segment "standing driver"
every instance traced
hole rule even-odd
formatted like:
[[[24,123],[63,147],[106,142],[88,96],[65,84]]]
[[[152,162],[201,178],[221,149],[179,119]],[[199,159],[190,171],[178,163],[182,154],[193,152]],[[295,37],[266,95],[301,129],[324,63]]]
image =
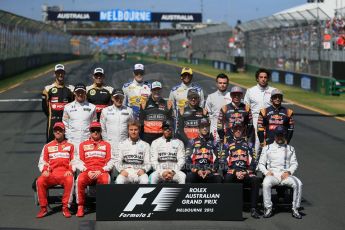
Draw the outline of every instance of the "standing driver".
[[[219,141],[219,136],[217,132],[217,124],[220,113],[220,111],[222,107],[230,103],[231,103],[232,99],[227,89],[228,89],[229,79],[227,75],[223,73],[221,73],[216,77],[216,81],[217,91],[213,93],[208,95],[206,102],[205,107],[209,115],[211,124],[211,132],[214,137],[215,141]]]
[[[110,86],[105,86],[104,83],[105,76],[104,69],[103,69],[99,67],[95,69],[93,75],[93,84],[87,87],[87,99],[88,101],[96,106],[97,119],[99,122],[102,109],[110,105],[111,103],[111,98],[113,90],[114,89]]]
[[[53,133],[53,127],[56,122],[61,122],[63,114],[64,106],[68,103],[73,102],[73,86],[69,85],[65,85],[65,74],[66,74],[64,65],[60,64],[56,64],[54,71],[55,77],[55,81],[53,84],[45,86],[45,87],[42,93],[42,108],[44,112],[47,117],[47,128],[46,133],[47,139],[47,143],[53,140],[55,137]]]
[[[86,99],[86,85],[80,83],[75,86],[74,92],[75,96],[75,100],[65,106],[63,114],[63,118],[62,120],[66,128],[66,137],[70,142],[74,144],[75,148],[75,160],[77,164],[79,158],[78,153],[80,143],[88,139],[90,134],[89,131],[89,126],[91,122],[96,121],[96,106],[90,103]]]
[[[138,63],[134,65],[133,72],[134,79],[131,81],[123,85],[122,89],[125,95],[124,101],[124,105],[129,107],[133,109],[135,119],[139,119],[139,117],[140,105],[147,100],[151,93],[150,86],[149,82],[144,81],[145,69],[143,64]]]
[[[274,140],[275,135],[274,134],[275,129],[279,126],[283,126],[287,130],[285,138],[288,144],[289,144],[293,134],[294,128],[293,110],[285,108],[281,105],[283,100],[283,94],[280,90],[276,89],[271,92],[271,99],[272,105],[265,109],[261,109],[258,120],[258,137],[260,141],[261,146],[272,144]]]
[[[257,134],[258,129],[257,128],[259,114],[261,109],[268,108],[271,104],[271,93],[274,89],[274,88],[268,85],[268,82],[270,77],[270,73],[268,70],[264,69],[260,69],[255,73],[256,80],[258,84],[248,89],[245,95],[244,100],[244,104],[249,105],[252,112],[253,118],[253,124],[255,131],[255,152],[259,154],[260,144]]]

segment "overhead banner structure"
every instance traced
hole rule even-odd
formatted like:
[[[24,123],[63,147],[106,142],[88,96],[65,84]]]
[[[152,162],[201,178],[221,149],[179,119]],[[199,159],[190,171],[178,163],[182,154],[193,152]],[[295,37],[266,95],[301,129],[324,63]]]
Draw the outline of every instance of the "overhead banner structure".
[[[97,185],[96,198],[97,202],[96,209],[96,221],[126,221],[137,220],[141,221],[154,220],[243,220],[242,213],[243,204],[242,197],[242,184],[186,184],[182,185],[176,184],[167,184],[149,185],[127,184],[124,185],[114,184],[108,185]]]
[[[100,13],[99,20],[102,21],[121,22],[151,22],[151,12],[147,11],[133,10],[125,10],[115,9],[117,10],[113,10],[101,11]]]
[[[194,23],[198,22],[202,22],[202,14],[200,13],[152,13],[152,21],[155,22],[190,22]]]
[[[98,12],[91,12],[77,11],[79,12],[71,11],[62,11],[58,12],[54,11],[49,11],[47,12],[48,16],[47,19],[51,21],[99,21],[99,17],[100,13]]]
[[[189,22],[191,23],[202,22],[202,13],[162,13],[139,10],[128,10],[116,9],[114,10],[107,10],[98,12],[94,11],[93,12],[77,11],[48,11],[48,20],[53,21],[96,21],[119,22]]]

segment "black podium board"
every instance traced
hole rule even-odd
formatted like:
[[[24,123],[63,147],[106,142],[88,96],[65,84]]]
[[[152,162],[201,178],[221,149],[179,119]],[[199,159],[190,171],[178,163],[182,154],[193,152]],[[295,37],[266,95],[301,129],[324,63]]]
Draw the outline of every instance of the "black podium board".
[[[242,210],[243,206],[242,191],[242,184],[184,184],[186,185],[172,184],[144,185],[132,184],[123,185],[112,184],[108,185],[97,185],[97,189],[96,196],[97,200],[96,211],[96,221],[118,221],[141,220],[145,221],[150,220],[217,220],[221,221],[228,220],[242,220]]]

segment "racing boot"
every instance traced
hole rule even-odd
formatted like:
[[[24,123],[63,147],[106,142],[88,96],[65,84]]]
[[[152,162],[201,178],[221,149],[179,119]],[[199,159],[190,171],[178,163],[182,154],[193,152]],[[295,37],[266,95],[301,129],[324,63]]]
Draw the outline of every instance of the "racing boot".
[[[259,213],[257,212],[256,208],[251,208],[251,216],[256,219],[259,219],[260,217]]]
[[[42,218],[46,216],[48,212],[47,207],[46,206],[42,206],[41,208],[40,206],[40,210],[36,217],[37,218]]]
[[[266,218],[270,218],[273,214],[272,208],[265,208],[265,209],[263,217]]]
[[[62,209],[63,216],[67,217],[65,218],[70,218],[71,216],[71,214],[68,208],[69,207],[64,206]]]
[[[76,215],[78,217],[83,217],[84,215],[84,206],[82,205],[78,205],[78,209]]]
[[[297,219],[302,219],[302,215],[298,212],[298,210],[293,208],[292,211],[292,217],[296,218]]]

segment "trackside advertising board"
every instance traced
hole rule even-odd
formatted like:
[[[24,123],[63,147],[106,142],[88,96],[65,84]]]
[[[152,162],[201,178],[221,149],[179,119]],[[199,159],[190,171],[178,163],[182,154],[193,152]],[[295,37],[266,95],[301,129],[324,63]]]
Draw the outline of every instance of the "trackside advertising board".
[[[157,220],[233,220],[231,221],[243,220],[242,213],[243,204],[242,193],[242,184],[184,184],[186,185],[172,184],[144,185],[130,184],[123,185],[111,184],[109,185],[97,185],[97,189],[96,196],[97,200],[96,217],[96,221],[127,221],[134,220],[138,221]]]

